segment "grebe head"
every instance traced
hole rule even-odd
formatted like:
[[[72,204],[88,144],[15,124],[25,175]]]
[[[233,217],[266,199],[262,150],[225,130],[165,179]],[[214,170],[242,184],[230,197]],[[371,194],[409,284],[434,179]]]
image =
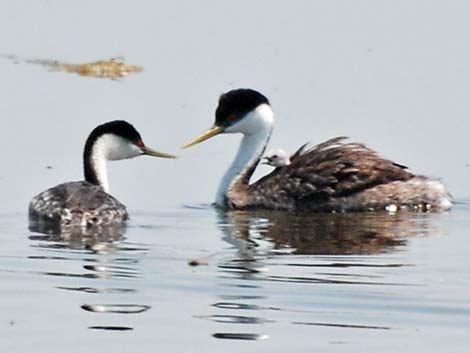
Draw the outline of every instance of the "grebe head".
[[[216,135],[223,133],[241,133],[245,135],[253,134],[264,128],[271,128],[273,121],[273,113],[269,101],[264,95],[253,89],[236,89],[221,95],[215,115],[215,121],[214,126],[200,136],[182,147],[187,148],[206,140]]]
[[[86,142],[83,156],[85,180],[93,184],[101,186],[107,192],[109,192],[106,165],[107,160],[118,160],[132,158],[142,155],[147,155],[164,158],[176,158],[175,156],[163,153],[150,149],[144,144],[138,131],[130,124],[124,121],[111,121],[95,128],[89,136]]]
[[[175,158],[175,156],[159,152],[148,148],[144,143],[139,133],[132,125],[125,121],[117,120],[100,125],[93,130],[86,141],[85,148],[85,159],[87,155],[95,158],[98,156],[106,160],[118,160],[132,158],[142,155],[147,155],[164,158]]]
[[[283,150],[282,149],[278,149],[276,150],[272,150],[267,153],[266,154],[263,158],[263,160],[262,164],[271,165],[269,166],[277,167],[275,168],[285,166],[290,164],[290,158],[288,154]]]

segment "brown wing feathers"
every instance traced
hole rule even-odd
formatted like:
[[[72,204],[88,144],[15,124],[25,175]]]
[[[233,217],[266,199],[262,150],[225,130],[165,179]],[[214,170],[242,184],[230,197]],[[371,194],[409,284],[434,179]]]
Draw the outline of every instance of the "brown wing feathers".
[[[301,199],[326,199],[332,196],[336,197],[347,196],[370,187],[398,180],[407,180],[414,176],[406,170],[405,167],[379,157],[376,152],[359,143],[345,142],[346,137],[337,137],[308,149],[304,144],[291,156],[291,164],[277,170],[261,179],[250,187],[251,191],[265,194],[281,192],[290,198]]]

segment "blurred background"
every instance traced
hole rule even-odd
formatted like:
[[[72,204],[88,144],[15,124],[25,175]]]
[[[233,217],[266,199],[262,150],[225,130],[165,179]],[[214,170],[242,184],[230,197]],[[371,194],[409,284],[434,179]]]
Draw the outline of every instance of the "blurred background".
[[[0,1],[0,103],[1,139],[0,197],[4,200],[0,208],[4,212],[25,212],[30,198],[52,185],[82,178],[82,150],[86,137],[96,125],[114,119],[124,119],[134,124],[150,147],[181,156],[178,160],[142,158],[110,163],[110,191],[133,211],[213,202],[219,180],[236,152],[240,136],[227,134],[182,152],[179,147],[212,125],[219,94],[234,88],[249,87],[259,90],[270,99],[275,112],[276,124],[269,148],[283,148],[292,153],[305,142],[318,143],[335,136],[344,135],[365,143],[385,157],[409,166],[413,172],[442,178],[456,199],[470,198],[468,183],[470,173],[469,140],[470,92],[469,3],[464,1],[431,2],[417,1],[229,1],[88,1],[72,2],[44,1]],[[7,59],[6,54],[23,59],[49,59],[73,63],[83,63],[112,58],[124,58],[127,63],[143,66],[144,71],[118,80],[90,78],[62,72],[51,72],[48,68]],[[269,167],[259,167],[256,178],[270,171]]]

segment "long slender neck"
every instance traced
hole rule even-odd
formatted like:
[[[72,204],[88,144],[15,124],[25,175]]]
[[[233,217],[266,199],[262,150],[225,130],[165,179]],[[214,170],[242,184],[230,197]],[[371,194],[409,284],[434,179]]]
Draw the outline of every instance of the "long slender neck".
[[[106,142],[103,138],[99,138],[93,141],[87,141],[84,152],[83,156],[84,168],[84,172],[85,180],[90,183],[100,186],[107,192],[109,192],[109,187],[107,173],[106,163],[108,159],[106,152]]]
[[[254,111],[252,117],[246,117],[249,125],[254,123],[248,119],[254,120],[256,129],[251,128],[253,132],[245,132],[236,156],[229,168],[220,182],[216,197],[216,204],[223,207],[229,202],[237,204],[241,202],[246,198],[248,191],[249,180],[259,162],[271,135],[272,129],[272,112],[269,106],[262,106]]]

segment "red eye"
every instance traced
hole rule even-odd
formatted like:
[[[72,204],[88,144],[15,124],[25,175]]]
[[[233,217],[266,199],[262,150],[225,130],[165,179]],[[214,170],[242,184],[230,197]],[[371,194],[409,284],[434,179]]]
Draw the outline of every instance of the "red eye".
[[[144,144],[142,140],[140,138],[137,142],[137,146],[142,147],[144,147]]]
[[[236,115],[232,113],[233,114],[229,114],[227,118],[229,121],[234,121],[236,119]]]

